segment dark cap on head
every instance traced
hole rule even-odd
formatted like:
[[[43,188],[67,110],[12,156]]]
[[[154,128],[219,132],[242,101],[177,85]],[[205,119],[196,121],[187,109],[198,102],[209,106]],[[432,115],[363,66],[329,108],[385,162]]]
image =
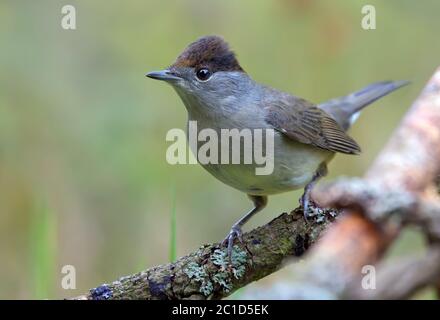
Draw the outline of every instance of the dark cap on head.
[[[190,44],[178,57],[175,62],[171,67],[176,67],[205,68],[209,68],[211,72],[222,71],[239,71],[244,72],[237,60],[234,53],[230,49],[228,44],[220,36],[205,36]]]

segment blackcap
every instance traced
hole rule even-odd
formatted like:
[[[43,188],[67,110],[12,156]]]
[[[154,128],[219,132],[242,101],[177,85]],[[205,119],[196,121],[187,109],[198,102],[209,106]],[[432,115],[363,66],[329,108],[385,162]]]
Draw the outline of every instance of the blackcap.
[[[188,112],[188,120],[197,121],[198,130],[209,128],[218,132],[222,129],[274,129],[274,171],[268,175],[256,175],[254,165],[214,164],[203,164],[203,167],[219,180],[234,188],[246,193],[253,202],[254,206],[249,212],[234,224],[224,242],[228,247],[228,252],[231,256],[234,238],[241,240],[241,227],[267,204],[267,196],[304,187],[304,193],[300,200],[306,217],[309,211],[310,190],[313,186],[327,171],[327,164],[336,153],[355,154],[360,153],[360,146],[345,132],[356,119],[361,109],[383,96],[408,83],[407,81],[385,81],[372,84],[354,93],[317,105],[298,97],[257,83],[245,72],[226,42],[220,36],[205,36],[192,43],[181,53],[173,64],[165,70],[147,73],[148,77],[166,82],[172,85],[182,100]]]

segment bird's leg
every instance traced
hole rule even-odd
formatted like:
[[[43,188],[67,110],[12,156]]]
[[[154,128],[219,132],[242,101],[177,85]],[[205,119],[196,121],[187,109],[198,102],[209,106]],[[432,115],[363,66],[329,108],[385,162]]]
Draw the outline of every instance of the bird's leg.
[[[229,258],[231,260],[232,251],[235,238],[238,238],[240,242],[243,242],[242,237],[242,232],[241,228],[250,218],[260,211],[266,206],[268,201],[267,196],[261,196],[247,195],[253,201],[254,207],[244,216],[235,223],[233,225],[227,237],[223,240],[222,245],[227,245],[227,249]]]
[[[305,220],[307,221],[308,219],[308,212],[310,201],[310,193],[312,189],[319,180],[327,174],[327,167],[325,162],[321,163],[317,170],[313,176],[311,181],[305,186],[303,195],[302,195],[300,199],[300,203],[303,208],[303,212]]]

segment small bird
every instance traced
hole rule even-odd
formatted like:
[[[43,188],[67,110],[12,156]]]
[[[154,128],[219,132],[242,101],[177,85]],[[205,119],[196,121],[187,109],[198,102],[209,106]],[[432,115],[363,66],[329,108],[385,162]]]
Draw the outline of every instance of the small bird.
[[[360,154],[360,147],[346,132],[358,116],[361,109],[378,99],[408,83],[408,81],[385,81],[372,84],[354,93],[317,105],[298,97],[255,82],[241,67],[234,53],[221,36],[205,36],[190,44],[167,69],[148,73],[147,77],[164,81],[172,85],[186,107],[189,121],[197,121],[198,130],[210,128],[218,132],[222,129],[273,129],[275,133],[274,138],[274,169],[271,175],[255,175],[255,165],[229,164],[201,164],[204,168],[219,180],[232,187],[246,193],[253,203],[254,207],[233,225],[223,244],[227,246],[230,257],[235,239],[242,241],[242,226],[254,215],[267,205],[268,195],[294,190],[304,187],[304,193],[300,200],[306,219],[309,211],[310,191],[317,181],[327,173],[327,163],[334,157],[335,153]]]

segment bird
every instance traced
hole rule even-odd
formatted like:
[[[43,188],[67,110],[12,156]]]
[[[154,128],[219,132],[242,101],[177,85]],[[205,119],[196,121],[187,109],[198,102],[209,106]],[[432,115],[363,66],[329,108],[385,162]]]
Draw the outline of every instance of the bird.
[[[215,35],[204,36],[189,44],[171,65],[167,69],[146,73],[147,77],[166,82],[174,88],[187,110],[188,122],[196,120],[199,130],[209,128],[219,132],[223,129],[257,129],[274,130],[274,162],[273,173],[266,175],[255,175],[255,164],[239,164],[203,163],[203,167],[216,178],[226,184],[246,194],[253,203],[253,208],[233,224],[222,244],[226,247],[230,258],[235,240],[242,241],[242,226],[253,216],[267,206],[269,195],[305,188],[300,200],[306,220],[309,214],[311,190],[318,181],[327,174],[327,165],[336,153],[355,155],[360,153],[361,149],[355,140],[348,135],[347,131],[358,117],[361,110],[376,100],[409,83],[405,80],[376,82],[350,94],[319,104],[315,104],[299,97],[256,82],[241,66],[235,54],[223,37]]]

